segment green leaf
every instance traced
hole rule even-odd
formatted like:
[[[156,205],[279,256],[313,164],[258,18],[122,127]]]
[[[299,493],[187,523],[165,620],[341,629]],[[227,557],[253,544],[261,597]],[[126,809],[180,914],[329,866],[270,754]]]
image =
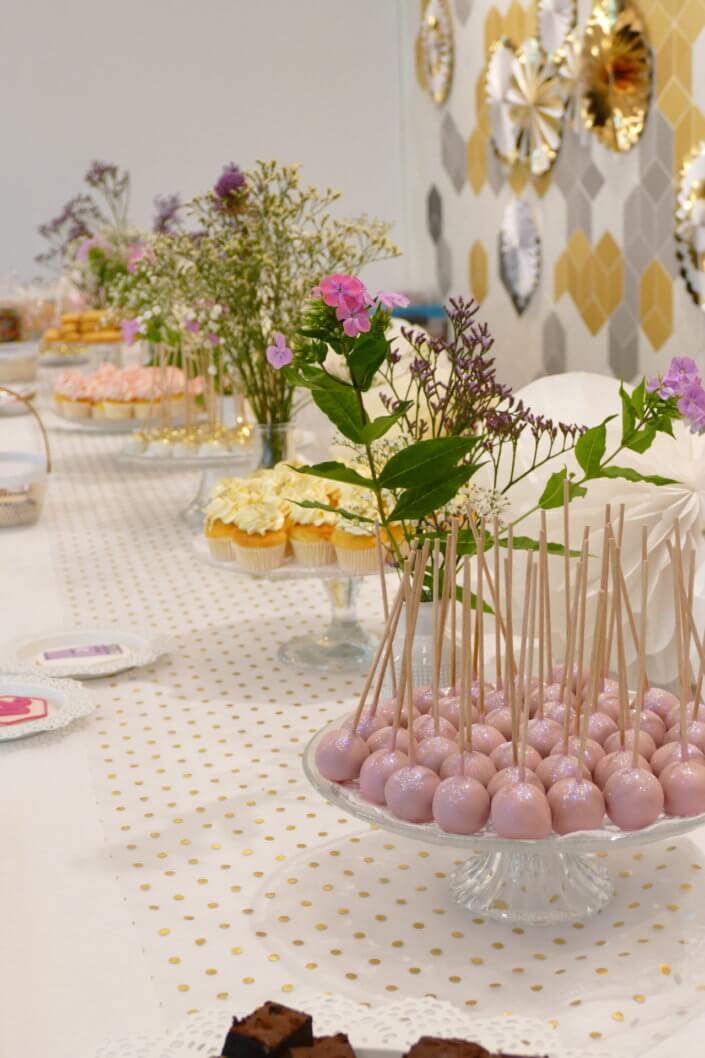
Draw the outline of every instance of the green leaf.
[[[658,486],[662,486],[674,484],[678,484],[677,480],[663,477],[656,475],[644,475],[631,468],[611,465],[612,466],[604,467],[599,476],[605,478],[616,479],[620,478],[633,482],[646,482]]]
[[[563,507],[563,483],[567,478],[567,468],[563,468],[551,475],[539,500],[539,507],[545,510]],[[569,500],[586,495],[587,489],[569,479]]]
[[[575,446],[575,456],[585,475],[589,479],[598,475],[601,462],[604,456],[606,448],[606,425],[603,423],[588,430],[579,437]]]
[[[649,424],[634,432],[631,435],[624,444],[624,447],[641,454],[650,448],[655,437],[656,431],[655,427]]]
[[[633,391],[631,397],[631,403],[637,415],[642,419],[644,415],[645,403],[645,395],[646,379],[644,377],[639,384]]]
[[[451,473],[460,459],[472,450],[478,442],[477,437],[445,437],[419,441],[391,457],[379,475],[379,483],[384,488],[415,488],[437,482]]]
[[[635,409],[632,404],[631,398],[624,388],[623,383],[620,383],[619,392],[622,404],[622,445],[624,445],[629,437],[634,431],[636,419]]]
[[[467,465],[455,469],[449,477],[432,487],[426,485],[410,488],[403,492],[389,518],[390,522],[405,520],[418,520],[447,504],[476,471],[477,467],[473,465]]]
[[[376,373],[386,358],[389,344],[385,338],[371,334],[366,334],[357,338],[352,351],[347,360],[351,375],[356,384],[363,392],[369,389]]]
[[[346,437],[356,443],[363,443],[362,432],[365,425],[361,409],[354,391],[348,387],[339,387],[338,390],[318,388],[311,388],[312,397],[316,405],[339,430]]]
[[[320,502],[306,500],[302,501],[288,500],[298,506],[313,509],[320,509],[333,512],[346,519],[374,524],[374,520],[363,516],[352,513],[344,508],[334,506]]]
[[[339,462],[333,461],[326,461],[318,464],[300,467],[292,466],[290,468],[301,474],[354,485],[371,489],[371,481],[358,473],[353,469]]]
[[[651,421],[655,430],[666,434],[672,438],[675,438],[672,422],[672,417],[667,414],[658,417]]]
[[[513,536],[513,549],[524,550],[538,551],[540,547],[539,541],[526,536]],[[547,542],[546,548],[548,553],[558,555],[565,555],[565,549],[564,545],[556,542]],[[581,553],[580,549],[569,549],[570,556],[576,558],[580,557]],[[499,546],[507,548],[508,544],[508,538],[499,539]]]
[[[412,406],[412,402],[403,402],[401,407],[393,413],[379,417],[366,424],[361,431],[361,435],[363,443],[370,443],[385,435],[391,428],[409,409]]]

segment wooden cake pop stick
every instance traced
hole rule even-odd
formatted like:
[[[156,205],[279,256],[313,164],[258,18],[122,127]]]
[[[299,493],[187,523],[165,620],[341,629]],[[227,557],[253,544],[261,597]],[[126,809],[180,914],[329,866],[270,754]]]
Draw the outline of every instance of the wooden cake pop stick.
[[[385,572],[385,566],[384,555],[379,524],[375,522],[375,536],[378,568],[383,606],[383,612],[385,623],[389,617],[389,606]],[[392,696],[396,698],[397,690],[397,683],[394,659],[392,653],[390,670],[392,691]]]
[[[396,596],[393,608],[375,652],[372,664],[365,680],[353,721],[353,731],[356,731],[376,672],[386,649],[393,623],[396,628],[395,619],[400,614],[403,601],[403,590],[401,587]]]
[[[536,717],[541,721],[544,717],[545,669],[545,608],[543,603],[545,587],[545,575],[544,562],[545,540],[540,531],[539,538],[539,553],[537,567],[538,630],[538,672],[537,705]]]
[[[647,530],[643,526],[642,531],[641,566],[641,604],[639,642],[637,692],[635,701],[634,740],[632,759],[632,768],[638,768],[639,744],[639,739],[646,684],[646,647],[647,625],[648,579]],[[679,612],[676,610],[676,623],[679,628]]]
[[[627,682],[627,671],[624,641],[624,629],[622,609],[621,550],[619,543],[612,537],[612,558],[614,589],[614,605],[611,612],[615,617],[617,648],[619,699],[619,724],[620,748],[624,751],[626,742],[625,732],[627,728],[629,704]]]
[[[493,519],[493,543],[494,565],[494,585],[491,589],[493,600],[493,607],[495,612],[494,623],[495,653],[495,685],[498,690],[502,688],[501,636],[500,587],[500,559],[499,536],[499,518],[495,515]]]
[[[608,636],[607,638],[608,646],[607,659],[606,657],[607,666],[603,674],[605,677],[609,675],[611,659],[612,646],[615,642],[616,602],[616,581],[613,588],[609,622]],[[625,505],[621,504],[619,510],[619,518],[616,542],[621,551],[623,542],[625,509]]]
[[[524,711],[524,700],[526,693],[526,685],[525,680],[529,611],[531,600],[531,583],[533,567],[533,554],[528,552],[525,574],[525,584],[523,600],[520,645],[520,656],[518,674],[515,679],[516,689],[515,695],[517,704],[515,716],[515,735],[516,743],[514,747],[515,763],[521,764],[520,750],[522,742],[521,730]]]
[[[478,709],[482,719],[485,715],[485,661],[484,638],[484,597],[485,538],[486,532],[484,521],[481,521],[479,560],[478,564],[476,626],[478,631],[479,650],[478,655]]]
[[[437,538],[434,544],[432,563],[432,621],[433,643],[432,666],[432,707],[434,727],[434,732],[436,736],[440,735],[439,692],[440,662],[440,647],[437,633],[439,614],[438,596],[439,576],[439,563],[440,543]]]
[[[472,721],[470,697],[470,674],[469,645],[471,634],[470,607],[471,588],[470,567],[469,558],[466,554],[463,558],[463,576],[462,580],[463,588],[461,618],[461,675],[459,705],[460,714],[459,749],[461,756],[461,774],[464,774],[465,766],[464,754],[466,742],[466,731],[470,750],[472,746]]]
[[[451,656],[451,686],[456,687],[457,644],[456,639],[457,631],[456,627],[457,611],[456,582],[457,543],[459,522],[455,517],[451,524],[451,535],[450,548],[451,554],[450,563],[446,569],[446,576],[450,576],[450,588],[449,592],[450,612]]]
[[[566,657],[564,667],[572,670],[574,660],[578,618],[579,602],[581,596],[584,571],[584,562],[581,556],[576,569],[574,589],[572,595],[572,601]],[[563,736],[564,745],[567,750],[570,733],[571,709],[570,704],[562,697],[564,709]]]
[[[598,598],[591,655],[589,688],[585,711],[582,719],[578,757],[581,765],[584,760],[590,717],[596,704],[600,679],[597,667],[599,660],[600,646],[603,623],[606,623],[606,593],[604,588],[600,588]]]
[[[528,565],[529,591],[528,609],[529,613],[528,628],[527,661],[526,678],[523,682],[521,699],[523,711],[523,720],[521,740],[519,782],[525,782],[526,758],[528,739],[528,724],[530,709],[530,694],[533,669],[536,599],[537,571],[534,565],[534,555],[530,552]]]
[[[563,482],[563,543],[564,553],[563,557],[564,571],[565,619],[565,643],[564,650],[567,654],[567,640],[571,613],[570,592],[570,541],[569,522],[570,488],[567,476]],[[564,656],[564,670],[565,668],[565,654]]]
[[[589,545],[590,527],[584,529],[581,557],[583,571],[578,619],[577,641],[578,647],[577,670],[577,678],[575,682],[575,700],[576,734],[580,734],[581,709],[584,690],[585,631],[587,603],[587,593],[589,558]]]
[[[550,579],[550,573],[546,547],[544,546],[543,558],[544,564],[544,597],[543,604],[545,607],[545,627],[547,658],[547,672],[549,682],[553,682],[552,629],[551,622]],[[541,511],[540,533],[543,537],[545,542],[547,539],[546,518],[545,511]]]

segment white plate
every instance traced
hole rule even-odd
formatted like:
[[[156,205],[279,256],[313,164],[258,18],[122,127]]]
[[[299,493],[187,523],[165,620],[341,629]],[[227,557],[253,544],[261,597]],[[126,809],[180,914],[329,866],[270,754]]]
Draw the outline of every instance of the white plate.
[[[255,440],[251,445],[236,446],[233,450],[215,455],[178,457],[172,454],[157,456],[151,456],[144,453],[128,453],[123,450],[115,454],[120,462],[136,465],[160,467],[203,468],[236,466],[240,463],[243,474],[250,474],[256,467],[256,463],[259,456],[259,449]],[[294,429],[294,444],[302,449],[315,442],[315,434],[312,430]],[[298,450],[295,457],[299,458]]]
[[[49,413],[47,425],[54,431],[63,432],[74,432],[93,434],[119,434],[128,433],[144,427],[145,423],[134,418],[122,419],[96,419],[90,418],[83,420],[72,420],[64,418],[51,409]]]
[[[166,639],[114,626],[94,626],[58,631],[52,631],[15,641],[8,646],[4,663],[41,672],[56,678],[73,677],[79,679],[89,679],[112,675],[153,662],[167,651],[169,645]],[[70,656],[59,656],[67,651],[77,652]]]
[[[514,1055],[549,1056],[553,1058],[587,1058],[587,1052],[568,1049],[562,1044],[555,1030],[538,1019],[513,1016],[488,1018],[469,1014],[449,1003],[427,998],[401,1001],[373,1008],[340,996],[310,993],[298,988],[295,993],[282,1001],[288,1005],[312,1014],[317,1036],[346,1031],[359,1058],[397,1058],[422,1035],[462,1038],[480,1043],[491,1051],[502,1051]],[[210,1058],[221,1053],[224,1040],[232,1018],[231,1011],[220,1009],[194,1014],[177,1031],[161,1037],[117,1040],[99,1049],[96,1058]],[[590,1050],[590,1058],[608,1058],[605,1053]],[[240,1009],[235,1012],[240,1016],[247,1011]]]
[[[9,416],[29,414],[29,410],[26,404],[6,392],[0,391],[0,415]],[[6,386],[20,396],[30,400],[36,398],[37,387],[35,383],[19,383]]]
[[[74,681],[55,679],[33,673],[17,672],[2,668],[0,672],[0,742],[24,738],[46,731],[55,730],[66,726],[76,719],[90,714],[94,707],[86,690]]]

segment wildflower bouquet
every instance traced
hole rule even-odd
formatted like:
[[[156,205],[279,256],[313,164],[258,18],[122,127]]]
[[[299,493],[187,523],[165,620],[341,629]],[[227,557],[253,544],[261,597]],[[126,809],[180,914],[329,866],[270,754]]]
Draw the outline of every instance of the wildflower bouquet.
[[[187,209],[196,226],[195,232],[156,236],[140,263],[133,284],[126,284],[125,309],[133,314],[135,331],[146,338],[175,341],[181,333],[197,335],[219,350],[224,368],[248,401],[259,424],[286,424],[292,416],[296,383],[271,365],[287,355],[283,334],[294,330],[302,305],[320,276],[333,269],[360,269],[367,263],[400,253],[388,238],[388,226],[371,219],[339,220],[330,211],[340,196],[337,192],[302,186],[297,166],[260,161],[246,174],[233,164],[226,167],[213,189],[189,203]]]
[[[622,419],[621,442],[608,453],[606,420],[591,428],[558,422],[533,414],[497,378],[488,326],[477,321],[478,306],[461,298],[449,303],[450,338],[434,340],[410,330],[403,333],[412,351],[407,364],[387,336],[391,309],[405,302],[398,294],[382,293],[373,298],[358,278],[347,275],[330,275],[321,281],[305,311],[293,349],[269,354],[272,363],[283,368],[291,384],[308,388],[313,399],[357,453],[355,465],[333,460],[301,468],[300,472],[359,487],[373,494],[377,519],[399,562],[410,541],[445,533],[449,513],[465,517],[465,530],[461,532],[459,553],[475,553],[475,526],[468,523],[467,507],[500,513],[509,491],[532,471],[573,451],[581,473],[570,473],[565,465],[552,474],[534,505],[513,519],[513,528],[538,509],[550,510],[585,494],[592,479],[615,478],[664,485],[670,480],[618,465],[620,451],[646,452],[658,432],[672,434],[672,421],[679,417],[678,396],[662,383],[647,386],[645,379],[630,394],[621,385]],[[372,418],[366,403],[372,384],[384,386],[384,414]],[[528,469],[516,469],[519,440],[530,437],[533,454]],[[515,534],[513,546],[534,549],[537,541]],[[338,508],[343,519],[360,515]]]
[[[57,216],[39,227],[39,232],[48,241],[48,248],[36,258],[39,263],[57,267],[66,274],[73,286],[83,294],[89,304],[102,308],[110,304],[112,291],[132,269],[143,252],[147,234],[129,223],[130,174],[115,165],[96,161],[91,164],[84,178],[88,190],[75,195]],[[177,222],[179,202],[175,195],[155,198],[156,213],[154,223],[154,231],[172,231]]]

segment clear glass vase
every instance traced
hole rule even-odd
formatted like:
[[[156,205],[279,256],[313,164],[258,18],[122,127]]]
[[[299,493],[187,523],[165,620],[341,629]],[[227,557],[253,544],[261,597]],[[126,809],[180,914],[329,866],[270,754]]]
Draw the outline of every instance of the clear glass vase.
[[[414,687],[431,686],[433,677],[434,651],[433,620],[433,602],[422,602],[419,607],[412,650],[412,670]],[[439,687],[446,687],[450,685],[451,668],[450,657],[450,642],[447,631],[442,645]],[[403,657],[406,628],[405,613],[403,612],[395,635],[394,652],[396,671],[400,672]]]
[[[274,467],[278,462],[294,460],[296,448],[295,441],[295,428],[293,423],[275,423],[271,424],[259,424],[253,427],[253,431],[259,450],[257,469],[268,469]]]

